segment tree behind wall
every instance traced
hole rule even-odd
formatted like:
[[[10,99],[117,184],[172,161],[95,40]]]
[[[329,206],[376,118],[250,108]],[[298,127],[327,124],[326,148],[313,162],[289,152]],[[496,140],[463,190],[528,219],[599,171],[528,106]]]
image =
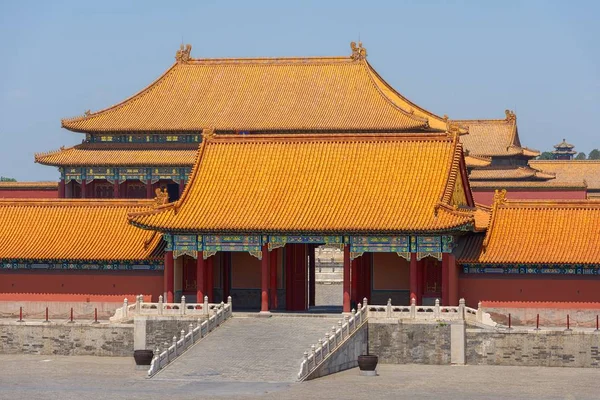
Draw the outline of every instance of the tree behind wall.
[[[580,154],[579,152],[575,158],[577,160],[586,160],[586,154],[584,152],[580,152]]]
[[[600,151],[597,149],[593,149],[589,154],[588,159],[591,160],[600,160]]]
[[[13,178],[3,177],[5,176],[0,176],[0,182],[17,182],[17,180]]]
[[[545,151],[547,152],[543,152],[538,158],[540,160],[553,160],[554,158],[554,156],[552,152]]]

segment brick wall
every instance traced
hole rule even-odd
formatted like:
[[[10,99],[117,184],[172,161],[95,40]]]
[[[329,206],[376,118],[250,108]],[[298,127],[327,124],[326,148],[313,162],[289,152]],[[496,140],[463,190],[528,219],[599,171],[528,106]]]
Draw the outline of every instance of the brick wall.
[[[444,323],[420,324],[397,322],[392,323],[375,320],[368,321],[369,354],[379,355],[379,363],[390,364],[450,364],[451,359],[450,338],[450,326]]]
[[[551,331],[505,333],[490,332],[473,329],[468,329],[466,334],[467,344],[466,348],[467,364],[480,365],[525,366],[570,367],[600,367],[600,334],[591,332],[573,332]]]
[[[132,356],[133,346],[133,336],[134,332],[133,325],[119,324],[108,324],[54,323],[32,322],[21,323],[11,322],[0,323],[0,354],[7,354],[67,355],[118,356]]]

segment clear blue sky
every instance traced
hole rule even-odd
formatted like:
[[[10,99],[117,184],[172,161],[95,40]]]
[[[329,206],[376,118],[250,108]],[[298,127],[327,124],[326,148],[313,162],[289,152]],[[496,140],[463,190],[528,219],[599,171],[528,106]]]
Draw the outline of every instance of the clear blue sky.
[[[150,83],[170,66],[181,41],[193,44],[193,57],[221,57],[350,55],[349,42],[360,37],[368,51],[368,60],[390,84],[414,102],[438,114],[447,114],[452,118],[503,118],[505,108],[516,110],[522,144],[541,150],[548,150],[565,136],[578,150],[587,152],[600,145],[597,121],[600,111],[600,2],[566,1],[501,1],[495,2],[469,1],[381,1],[179,1],[173,2],[155,1],[0,1],[0,175],[26,180],[57,180],[56,168],[33,164],[33,154],[79,143],[85,136],[60,129],[60,119],[111,105],[133,94]]]

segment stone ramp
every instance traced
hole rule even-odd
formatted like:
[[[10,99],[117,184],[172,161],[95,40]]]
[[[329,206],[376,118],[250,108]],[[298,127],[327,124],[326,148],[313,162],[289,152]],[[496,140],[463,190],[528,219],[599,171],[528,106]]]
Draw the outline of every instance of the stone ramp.
[[[304,353],[338,322],[340,315],[334,316],[274,316],[270,318],[252,317],[233,317],[198,343],[155,376],[152,380],[199,380],[209,382],[293,382],[297,380],[297,376]]]

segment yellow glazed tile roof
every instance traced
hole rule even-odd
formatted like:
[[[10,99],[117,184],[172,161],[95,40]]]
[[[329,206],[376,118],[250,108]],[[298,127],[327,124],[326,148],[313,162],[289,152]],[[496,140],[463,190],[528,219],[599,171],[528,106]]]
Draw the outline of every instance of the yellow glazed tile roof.
[[[0,199],[0,259],[62,260],[97,261],[130,260],[142,260],[156,258],[159,244],[161,240],[160,235],[138,229],[128,224],[127,217],[128,213],[145,210],[155,203],[151,200],[78,200],[72,199],[34,200]]]
[[[171,149],[168,145],[164,145],[160,148],[153,146],[127,148],[102,144],[103,148],[99,146],[88,147],[80,145],[74,147],[61,149],[57,151],[45,153],[40,153],[35,155],[35,162],[46,165],[59,166],[193,166],[197,149],[195,145],[184,148]]]
[[[549,174],[527,166],[521,167],[494,167],[475,169],[470,173],[469,177],[471,181],[482,180],[523,180],[527,179],[532,180],[547,180],[555,178],[553,174]]]
[[[600,264],[600,202],[587,200],[575,201],[562,200],[558,201],[514,201],[502,199],[498,200],[498,195],[492,209],[491,222],[479,253],[469,259],[461,261],[494,264],[514,263],[533,264],[573,263],[582,264]]]
[[[514,180],[510,181],[494,180],[485,180],[479,181],[475,180],[471,180],[469,185],[473,188],[499,189],[524,188],[534,188],[542,190],[546,189],[549,190],[560,189],[581,190],[585,190],[587,186],[582,180],[580,183],[574,182],[569,183],[567,182],[556,182],[555,180],[539,181],[524,181]]]
[[[600,161],[590,160],[530,160],[529,164],[532,168],[556,175],[555,181],[565,184],[579,184],[584,181],[588,188],[594,190],[600,189]]]
[[[473,167],[486,167],[490,165],[492,160],[488,157],[468,155],[467,155],[465,157],[465,162],[467,166],[468,167],[472,168]]]
[[[177,57],[177,62],[147,88],[122,102],[106,109],[62,121],[62,126],[70,130],[80,132],[129,131],[200,131],[204,128],[213,128],[219,131],[247,130],[251,131],[328,130],[379,131],[384,130],[403,131],[427,128],[427,118],[412,114],[391,100],[381,88],[383,84],[375,75],[364,56],[340,57],[231,59],[191,59],[188,50],[185,58]]]
[[[52,181],[35,181],[31,182],[0,182],[0,190],[17,190],[40,189],[49,190],[54,189],[58,189],[58,182]]]
[[[516,118],[513,112],[506,110],[506,118],[502,120],[454,120],[454,122],[467,128],[469,133],[461,137],[464,147],[469,155],[490,157],[497,156],[509,156],[522,155],[528,157],[534,157],[540,154],[538,151],[522,147],[519,139]]]
[[[130,215],[132,223],[143,228],[177,232],[310,232],[314,233],[440,231],[473,226],[473,211],[460,211],[451,204],[455,185],[466,172],[460,168],[462,149],[459,142],[444,135],[359,134],[355,135],[257,135],[239,136],[217,135],[203,142],[188,185],[179,201],[149,212]],[[470,190],[466,197],[471,199],[466,206],[473,206]]]

